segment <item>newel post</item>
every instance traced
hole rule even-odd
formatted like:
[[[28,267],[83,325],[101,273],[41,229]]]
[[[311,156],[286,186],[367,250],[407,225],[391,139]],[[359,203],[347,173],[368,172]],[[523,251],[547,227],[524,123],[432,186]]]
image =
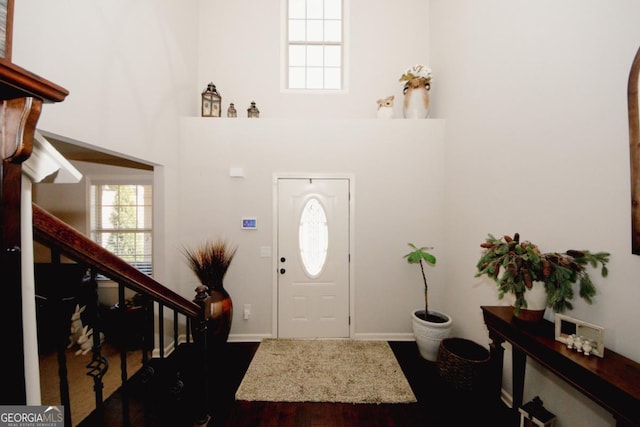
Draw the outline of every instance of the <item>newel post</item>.
[[[193,320],[192,331],[194,339],[194,344],[196,349],[195,356],[197,360],[196,365],[201,369],[196,369],[197,374],[193,376],[196,383],[196,388],[199,392],[195,392],[194,403],[195,414],[194,426],[203,427],[207,425],[210,419],[208,411],[209,397],[209,377],[207,363],[207,317],[206,313],[207,301],[209,297],[209,290],[205,285],[200,285],[195,289],[196,295],[194,301],[200,308],[200,314],[198,318]]]
[[[23,335],[22,289],[21,196],[22,164],[31,154],[36,123],[40,114],[42,101],[31,97],[3,100],[0,109],[0,122],[2,133],[0,144],[0,151],[2,160],[0,170],[0,271],[2,271],[3,291],[3,298],[14,306],[14,310],[4,310],[1,318],[4,325],[10,325],[3,340],[6,346],[19,354],[23,357],[10,358],[0,371],[4,384],[1,401],[5,404],[26,404],[25,366],[23,348],[24,344]]]

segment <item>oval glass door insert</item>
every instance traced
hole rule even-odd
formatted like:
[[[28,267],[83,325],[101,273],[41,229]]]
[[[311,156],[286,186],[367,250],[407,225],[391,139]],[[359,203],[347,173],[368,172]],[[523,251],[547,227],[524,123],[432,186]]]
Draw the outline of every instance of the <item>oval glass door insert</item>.
[[[325,264],[327,258],[328,242],[328,229],[326,213],[320,202],[315,198],[310,198],[301,211],[299,230],[299,248],[301,257],[306,273],[312,277],[318,276]]]

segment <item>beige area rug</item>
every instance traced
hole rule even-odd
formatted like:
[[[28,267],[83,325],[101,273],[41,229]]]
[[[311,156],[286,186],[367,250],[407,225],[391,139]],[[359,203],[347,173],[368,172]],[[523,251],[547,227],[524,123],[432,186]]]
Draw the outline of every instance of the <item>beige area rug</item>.
[[[383,341],[316,340],[267,339],[261,342],[236,393],[236,400],[255,401],[294,402],[384,403],[407,403],[416,402],[415,396],[398,363],[388,343]]]

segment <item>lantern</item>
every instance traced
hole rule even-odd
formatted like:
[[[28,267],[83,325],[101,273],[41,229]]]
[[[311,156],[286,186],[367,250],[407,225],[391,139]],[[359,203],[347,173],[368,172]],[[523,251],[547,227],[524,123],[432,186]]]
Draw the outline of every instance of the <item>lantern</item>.
[[[555,415],[544,408],[542,400],[537,395],[533,400],[521,406],[519,410],[521,417],[520,427],[552,427],[556,419]]]
[[[250,118],[259,118],[259,115],[260,113],[257,107],[255,102],[251,102],[251,106],[247,109],[247,117]]]
[[[202,100],[201,113],[202,117],[221,117],[221,95],[217,92],[216,87],[213,83],[209,83],[206,89],[202,93]]]
[[[235,108],[234,103],[230,103],[230,104],[227,111],[227,117],[232,118],[236,118],[237,116],[237,111]]]

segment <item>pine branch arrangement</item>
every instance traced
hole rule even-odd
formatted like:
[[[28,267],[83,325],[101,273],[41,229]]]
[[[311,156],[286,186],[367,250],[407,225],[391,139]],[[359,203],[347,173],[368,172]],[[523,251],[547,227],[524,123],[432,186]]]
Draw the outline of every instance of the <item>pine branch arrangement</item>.
[[[513,294],[516,298],[514,306],[517,314],[520,308],[527,308],[524,293],[533,286],[534,281],[544,282],[548,306],[558,313],[573,309],[574,285],[578,285],[580,298],[591,304],[596,293],[596,288],[587,269],[600,267],[600,275],[607,278],[610,254],[606,252],[592,252],[588,250],[568,250],[564,252],[541,252],[536,244],[526,241],[521,241],[519,234],[515,233],[513,237],[506,235],[498,239],[490,234],[481,245],[483,252],[476,266],[477,270],[476,277],[484,275],[494,280],[498,287],[498,296],[501,300],[505,294]]]

